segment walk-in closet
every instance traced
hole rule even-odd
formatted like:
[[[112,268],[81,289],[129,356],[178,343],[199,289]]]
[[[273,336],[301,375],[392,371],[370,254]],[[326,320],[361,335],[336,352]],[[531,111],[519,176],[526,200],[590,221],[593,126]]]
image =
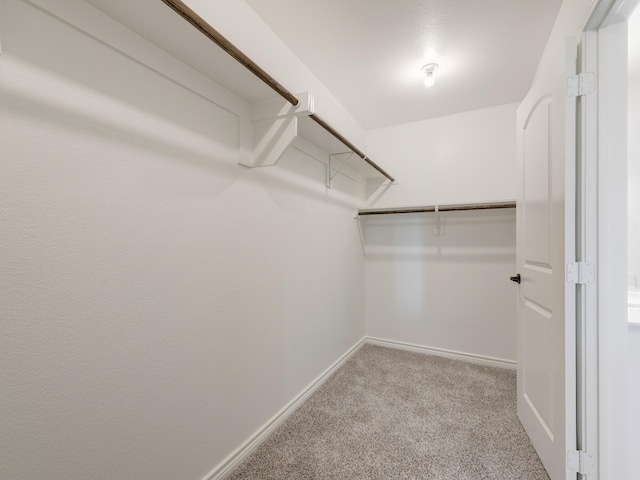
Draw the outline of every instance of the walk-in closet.
[[[633,369],[613,332],[627,331],[626,317],[600,323],[597,306],[616,308],[607,288],[618,263],[602,268],[597,257],[616,248],[595,235],[605,226],[604,202],[611,201],[598,177],[611,162],[597,145],[606,145],[597,99],[616,89],[600,77],[607,54],[594,67],[591,41],[623,28],[638,0],[379,0],[0,0],[0,469],[0,480],[432,479],[623,480],[635,467],[625,450],[639,429],[627,425],[627,377],[634,396]],[[617,115],[625,101],[615,96],[607,103]]]

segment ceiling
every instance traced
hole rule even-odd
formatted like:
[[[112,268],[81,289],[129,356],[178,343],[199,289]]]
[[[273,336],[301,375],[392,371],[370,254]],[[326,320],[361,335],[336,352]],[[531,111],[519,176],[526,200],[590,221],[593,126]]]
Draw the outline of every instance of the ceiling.
[[[366,129],[419,120],[497,105],[520,101],[527,93],[562,0],[245,0]],[[436,84],[430,88],[424,87],[421,67],[430,61],[440,64]]]

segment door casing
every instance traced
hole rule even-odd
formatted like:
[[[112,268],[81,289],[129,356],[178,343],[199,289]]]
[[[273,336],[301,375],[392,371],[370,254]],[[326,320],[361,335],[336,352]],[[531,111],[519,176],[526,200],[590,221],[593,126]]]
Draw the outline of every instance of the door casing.
[[[627,247],[627,51],[627,20],[640,1],[636,0],[599,0],[585,26],[581,49],[581,70],[596,73],[596,93],[582,98],[579,110],[580,161],[581,209],[578,220],[582,227],[577,232],[582,260],[596,264],[596,283],[583,287],[580,302],[584,324],[583,367],[579,380],[583,403],[578,407],[582,417],[578,440],[579,447],[597,457],[598,475],[588,477],[589,480],[628,479],[627,380],[627,301],[626,297]]]

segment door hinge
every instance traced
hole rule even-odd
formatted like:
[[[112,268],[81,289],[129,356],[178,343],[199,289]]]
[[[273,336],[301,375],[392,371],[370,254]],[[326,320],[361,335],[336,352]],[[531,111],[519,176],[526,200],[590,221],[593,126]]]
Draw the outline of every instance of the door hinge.
[[[587,72],[569,76],[567,80],[567,96],[572,97],[577,97],[591,94],[595,92],[595,73],[591,72]]]
[[[575,284],[593,284],[595,281],[595,266],[593,263],[581,262],[569,262],[566,266],[566,278],[568,283]]]
[[[570,450],[567,454],[567,465],[569,469],[583,475],[591,475],[595,474],[596,466],[594,456],[584,451]]]

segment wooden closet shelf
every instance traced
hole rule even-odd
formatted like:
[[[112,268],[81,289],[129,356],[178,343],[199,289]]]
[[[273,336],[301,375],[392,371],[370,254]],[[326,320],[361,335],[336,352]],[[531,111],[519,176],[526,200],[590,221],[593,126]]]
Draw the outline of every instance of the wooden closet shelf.
[[[297,106],[301,103],[298,98],[264,70],[188,6],[180,0],[161,0],[184,19],[238,62],[293,106]],[[391,182],[395,182],[395,178],[389,174],[323,119],[311,111],[308,117],[342,144],[357,155],[380,175],[384,176]],[[330,154],[337,152],[326,151]],[[317,146],[324,150],[322,145]]]
[[[439,205],[414,207],[379,209],[364,209],[358,210],[358,216],[368,216],[377,215],[398,214],[423,213],[436,212],[436,207],[438,212],[459,211],[485,210],[492,209],[501,209],[516,208],[516,201],[510,201],[508,202],[478,203],[468,204]]]

